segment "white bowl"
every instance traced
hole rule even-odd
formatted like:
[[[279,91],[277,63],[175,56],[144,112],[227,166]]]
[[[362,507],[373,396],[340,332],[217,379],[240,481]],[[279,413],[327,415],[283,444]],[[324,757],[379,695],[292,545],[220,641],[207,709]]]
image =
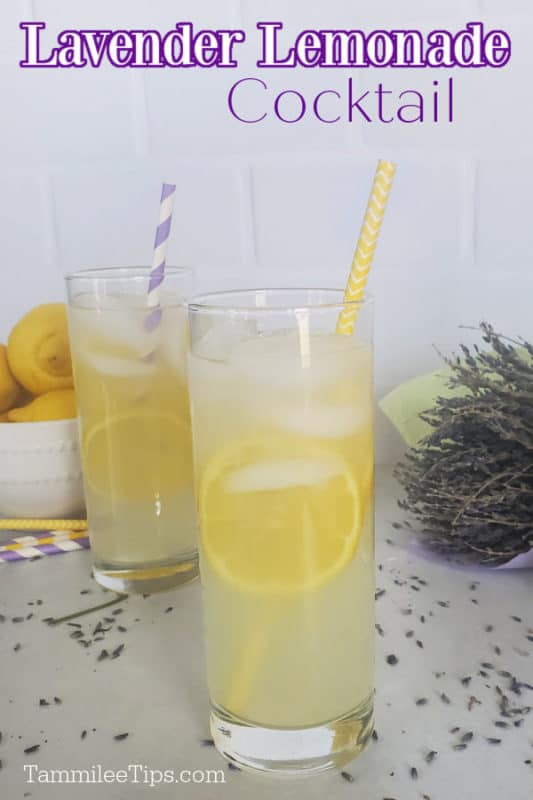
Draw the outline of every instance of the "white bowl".
[[[5,517],[30,518],[61,518],[84,515],[84,501],[78,432],[78,419],[44,422],[12,423],[0,423],[0,515]]]

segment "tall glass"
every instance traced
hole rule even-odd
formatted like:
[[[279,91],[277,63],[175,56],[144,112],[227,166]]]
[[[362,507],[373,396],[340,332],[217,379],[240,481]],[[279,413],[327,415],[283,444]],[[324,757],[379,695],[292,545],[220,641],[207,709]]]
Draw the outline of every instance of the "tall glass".
[[[149,272],[148,268],[114,268],[81,271],[67,277],[71,344],[80,427],[83,471],[95,580],[116,591],[132,593],[152,592],[177,586],[198,576],[197,545],[193,484],[191,430],[186,372],[187,320],[185,304],[190,290],[191,272],[185,269],[168,269],[160,291],[160,310],[147,307]]]
[[[336,320],[343,306],[340,290],[307,290],[262,290],[212,294],[196,298],[189,304],[191,347],[189,367],[197,498],[200,520],[200,569],[203,590],[212,735],[220,753],[244,767],[288,773],[316,772],[345,763],[361,750],[371,734],[373,722],[374,559],[373,554],[373,442],[372,313],[368,301],[353,308],[359,314],[353,336],[336,335]]]

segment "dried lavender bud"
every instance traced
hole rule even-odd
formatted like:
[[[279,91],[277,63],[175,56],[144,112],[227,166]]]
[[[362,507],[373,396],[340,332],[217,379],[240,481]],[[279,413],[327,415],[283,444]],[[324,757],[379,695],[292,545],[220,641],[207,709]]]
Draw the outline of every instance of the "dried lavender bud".
[[[118,658],[121,654],[125,647],[125,644],[121,644],[115,648],[111,653],[111,654],[110,658],[113,659]]]
[[[389,654],[386,658],[386,660],[387,664],[392,665],[394,665],[393,666],[398,664],[399,660],[397,656],[393,654]]]
[[[127,732],[123,733],[122,733],[114,735],[113,738],[116,741],[122,741],[129,737],[129,733]]]
[[[462,390],[452,396],[438,398],[434,406],[420,416],[431,426],[431,432],[417,447],[409,452],[396,472],[406,493],[399,507],[409,512],[419,521],[420,533],[427,545],[442,554],[468,561],[494,565],[502,564],[531,548],[531,520],[533,516],[533,470],[530,465],[533,448],[533,345],[523,340],[512,340],[498,333],[488,323],[482,323],[479,330],[487,349],[462,347],[460,357],[445,359],[449,369],[449,387]]]
[[[341,777],[346,781],[351,783],[355,781],[353,775],[345,771],[341,771]]]
[[[438,755],[438,751],[431,750],[426,754],[425,759],[425,760],[427,764],[431,764]]]

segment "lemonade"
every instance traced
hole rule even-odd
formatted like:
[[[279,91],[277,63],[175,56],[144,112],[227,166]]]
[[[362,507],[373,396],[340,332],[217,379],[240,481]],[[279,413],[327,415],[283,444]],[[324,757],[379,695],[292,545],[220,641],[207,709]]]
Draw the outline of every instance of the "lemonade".
[[[196,529],[193,487],[190,413],[186,374],[186,311],[177,301],[164,303],[160,324],[153,333],[145,327],[148,314],[144,297],[107,293],[104,302],[81,292],[70,305],[69,314],[75,381],[81,425],[81,447],[91,546],[97,580],[112,588],[145,591],[166,587],[196,574]]]
[[[371,731],[373,679],[373,445],[372,358],[369,346],[360,340],[323,331],[296,330],[247,331],[247,326],[216,326],[193,339],[189,370],[192,403],[197,491],[200,520],[200,554],[205,616],[208,677],[217,747],[241,763],[267,768],[287,758],[287,748],[269,756],[250,755],[251,730],[327,729],[330,752],[355,754]]]

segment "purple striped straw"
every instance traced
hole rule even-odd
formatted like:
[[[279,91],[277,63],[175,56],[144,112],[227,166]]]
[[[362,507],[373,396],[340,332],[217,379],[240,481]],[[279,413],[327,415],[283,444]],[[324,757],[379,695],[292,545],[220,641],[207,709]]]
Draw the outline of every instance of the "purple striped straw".
[[[158,326],[161,319],[160,288],[165,276],[166,258],[171,227],[176,185],[163,183],[160,204],[159,222],[156,231],[154,247],[153,261],[148,290],[148,305],[152,310],[145,320],[145,327],[148,332],[154,331]]]

